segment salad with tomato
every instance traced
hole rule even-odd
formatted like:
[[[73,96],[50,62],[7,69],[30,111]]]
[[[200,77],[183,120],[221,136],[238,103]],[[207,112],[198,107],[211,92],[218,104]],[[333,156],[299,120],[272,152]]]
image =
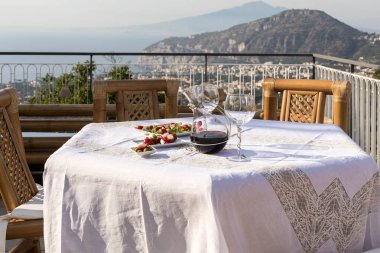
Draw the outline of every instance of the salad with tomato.
[[[147,126],[140,125],[136,126],[136,128],[150,133],[159,134],[166,134],[164,133],[173,134],[178,134],[187,133],[191,131],[192,124],[183,124],[180,122],[178,123],[161,124],[155,125],[145,125]]]

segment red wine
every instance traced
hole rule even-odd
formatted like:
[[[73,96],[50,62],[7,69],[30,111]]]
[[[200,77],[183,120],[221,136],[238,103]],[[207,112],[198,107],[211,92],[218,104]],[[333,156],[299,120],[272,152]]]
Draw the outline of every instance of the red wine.
[[[201,131],[203,132],[193,133],[191,134],[190,139],[194,146],[199,152],[207,154],[211,154],[216,153],[222,150],[225,146],[228,140],[228,136],[225,132],[217,131]]]

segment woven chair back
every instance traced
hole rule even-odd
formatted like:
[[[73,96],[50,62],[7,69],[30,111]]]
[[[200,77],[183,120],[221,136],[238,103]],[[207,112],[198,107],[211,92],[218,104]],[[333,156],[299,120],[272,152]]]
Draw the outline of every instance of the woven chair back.
[[[307,123],[323,123],[324,116],[325,100],[325,93],[316,91],[302,91],[284,90],[283,94],[281,111],[280,118],[281,121],[287,121]]]
[[[179,80],[153,79],[148,79],[146,80],[121,80],[95,81],[93,84],[93,116],[94,122],[107,122],[107,116],[106,106],[107,102],[107,94],[116,94],[116,101],[117,121],[145,120],[150,119],[158,119],[160,116],[159,111],[158,92],[164,92],[165,96],[165,118],[176,118],[178,109],[177,104],[177,98],[179,86]]]
[[[159,112],[158,97],[156,89],[151,91],[122,91],[117,93],[116,101],[117,121],[128,121],[140,120],[159,119]]]
[[[325,100],[327,95],[333,95],[333,123],[339,126],[348,134],[349,128],[349,122],[348,107],[351,90],[351,86],[349,82],[345,81],[316,80],[296,79],[279,79],[269,78],[264,80],[263,84],[264,102],[264,120],[277,120],[278,98],[278,93],[282,93],[283,97],[281,111],[279,119],[283,121],[289,121],[309,123],[324,123],[324,114]]]
[[[16,207],[30,200],[37,192],[36,185],[27,164],[22,141],[20,125],[18,114],[18,96],[16,91],[10,87],[6,89],[0,90],[0,162],[0,192],[5,206],[8,212],[12,211]]]

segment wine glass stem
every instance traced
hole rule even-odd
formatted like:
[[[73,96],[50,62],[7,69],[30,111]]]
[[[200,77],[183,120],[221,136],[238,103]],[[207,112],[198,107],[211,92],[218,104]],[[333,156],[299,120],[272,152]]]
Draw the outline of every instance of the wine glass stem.
[[[237,135],[238,141],[237,145],[238,151],[238,157],[241,158],[241,126],[239,125],[237,125]]]

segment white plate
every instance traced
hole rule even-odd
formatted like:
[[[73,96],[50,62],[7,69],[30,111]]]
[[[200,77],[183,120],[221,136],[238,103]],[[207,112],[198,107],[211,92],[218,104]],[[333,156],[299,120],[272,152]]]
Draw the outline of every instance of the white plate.
[[[172,143],[158,144],[150,145],[151,147],[158,148],[173,147],[187,144],[190,142],[186,141],[185,141],[181,139],[177,138],[177,140],[176,141]],[[143,140],[134,140],[134,142],[139,143],[143,142]]]
[[[152,149],[151,151],[139,152],[137,152],[131,148],[132,151],[138,155],[144,158],[149,156],[157,151],[151,144]]]
[[[178,137],[179,136],[185,136],[190,135],[191,131],[187,131],[189,132],[176,133]],[[147,134],[150,134],[151,132],[141,129],[137,129],[139,130],[140,130]],[[177,122],[182,124],[184,125],[189,123],[187,123]],[[150,125],[141,125],[144,126],[149,126],[154,125],[156,124],[152,124]],[[161,124],[157,124],[158,125],[163,125]],[[136,127],[138,126],[135,126],[136,130],[137,128]]]

